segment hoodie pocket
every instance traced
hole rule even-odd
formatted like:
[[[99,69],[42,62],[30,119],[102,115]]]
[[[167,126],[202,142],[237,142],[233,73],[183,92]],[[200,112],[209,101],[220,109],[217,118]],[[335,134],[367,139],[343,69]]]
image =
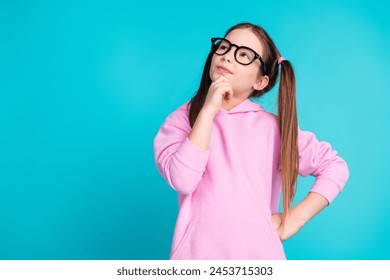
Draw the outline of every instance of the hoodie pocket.
[[[224,217],[206,216],[201,216],[190,223],[185,233],[171,259],[222,259],[281,259],[285,259],[284,251],[276,232],[273,228],[271,221],[266,217],[260,215],[258,216]]]

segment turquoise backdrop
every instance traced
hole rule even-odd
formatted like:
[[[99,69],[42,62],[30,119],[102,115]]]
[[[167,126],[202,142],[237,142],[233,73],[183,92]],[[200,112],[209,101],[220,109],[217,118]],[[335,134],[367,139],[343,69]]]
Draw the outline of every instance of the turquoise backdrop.
[[[261,25],[269,32],[283,55],[294,64],[297,80],[298,119],[301,129],[313,131],[319,140],[329,142],[347,162],[350,170],[350,178],[344,190],[331,205],[312,220],[295,236],[284,243],[288,259],[390,259],[390,219],[387,212],[390,194],[389,165],[390,100],[389,96],[390,26],[388,1],[303,1],[203,1],[40,1],[0,1],[0,259],[168,259],[178,207],[176,194],[165,182],[158,172],[153,159],[153,139],[166,116],[190,98],[197,88],[205,60],[210,47],[210,37],[223,35],[227,28],[239,22],[248,21]],[[314,177],[299,178],[296,202],[304,197],[314,181]],[[258,101],[268,110],[276,113],[276,90]]]

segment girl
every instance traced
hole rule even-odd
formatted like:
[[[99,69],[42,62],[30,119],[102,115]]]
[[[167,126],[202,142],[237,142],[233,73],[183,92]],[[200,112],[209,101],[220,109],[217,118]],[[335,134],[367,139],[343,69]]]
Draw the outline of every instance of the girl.
[[[294,72],[290,62],[283,58],[264,28],[248,23],[243,23],[234,26],[227,31],[224,38],[213,38],[211,50],[207,58],[199,88],[194,97],[168,116],[154,139],[155,162],[160,173],[171,187],[178,192],[179,212],[173,237],[170,259],[286,259],[282,242],[297,233],[303,225],[329,204],[341,192],[349,177],[349,171],[346,163],[327,142],[319,142],[312,132],[300,130],[297,121]],[[258,104],[248,99],[260,97],[273,88],[278,78],[279,66],[281,70],[278,97],[278,115],[267,112]],[[314,175],[316,180],[307,197],[294,207],[290,207],[293,201],[298,174],[302,176]],[[278,213],[279,196],[282,191],[282,212]]]

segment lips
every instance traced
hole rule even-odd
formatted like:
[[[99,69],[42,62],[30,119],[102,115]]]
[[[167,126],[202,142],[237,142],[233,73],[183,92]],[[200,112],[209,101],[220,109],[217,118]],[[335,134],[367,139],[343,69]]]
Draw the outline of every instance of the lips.
[[[219,71],[224,73],[233,74],[232,71],[231,71],[227,68],[223,66],[219,65],[215,68],[217,68],[218,71],[219,69]]]

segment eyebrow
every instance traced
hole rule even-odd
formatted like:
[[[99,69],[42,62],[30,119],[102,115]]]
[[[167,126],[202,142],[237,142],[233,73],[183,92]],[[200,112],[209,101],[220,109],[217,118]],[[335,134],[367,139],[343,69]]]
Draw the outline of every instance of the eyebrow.
[[[233,42],[229,39],[225,37],[225,39],[230,41],[231,43],[232,44],[237,45],[239,47],[243,47],[251,49],[261,56],[259,51],[256,51],[255,48],[244,45],[239,45]]]

